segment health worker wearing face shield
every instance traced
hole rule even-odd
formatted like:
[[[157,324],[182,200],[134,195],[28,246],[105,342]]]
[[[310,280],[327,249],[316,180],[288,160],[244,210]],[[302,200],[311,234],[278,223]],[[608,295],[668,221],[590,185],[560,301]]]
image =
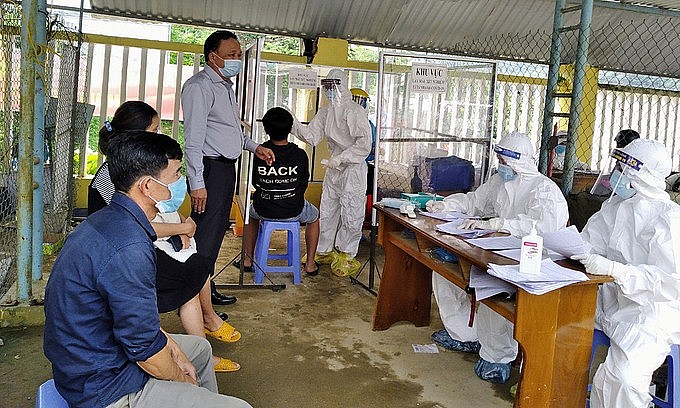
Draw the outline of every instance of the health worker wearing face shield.
[[[271,150],[258,144],[243,134],[232,80],[241,70],[241,46],[235,34],[229,31],[216,31],[205,40],[204,49],[205,67],[183,84],[181,99],[184,119],[186,170],[192,209],[191,216],[197,226],[195,235],[199,253],[208,260],[211,271],[213,271],[219,250],[229,224],[229,217],[235,186],[235,164],[244,148],[271,165],[275,158]],[[221,295],[212,285],[212,300],[214,304],[230,304],[236,301],[236,297]]]
[[[431,201],[426,204],[428,211],[458,211],[478,217],[493,217],[488,220],[467,220],[463,227],[508,231],[512,236],[521,237],[529,234],[534,220],[538,233],[551,232],[565,227],[568,219],[567,203],[557,185],[550,179],[539,172],[535,163],[533,144],[527,135],[514,132],[502,138],[494,148],[499,162],[498,172],[473,192],[450,195],[442,201]],[[469,328],[471,298],[465,291],[433,272],[433,290],[445,329],[433,333],[432,339],[443,347],[456,351],[479,353],[480,358],[475,366],[475,373],[483,380],[499,383],[505,383],[510,375],[510,363],[516,358],[518,345],[513,336],[514,325],[482,304],[478,309],[473,326]]]
[[[611,183],[609,178],[609,174],[600,174],[600,175],[591,189],[589,194],[602,197],[608,197],[611,195],[612,191]],[[614,140],[617,149],[621,149],[626,146],[631,142],[639,138],[639,133],[631,129],[625,129],[618,132],[615,137]],[[604,168],[609,169],[609,166]]]
[[[602,330],[612,341],[604,363],[599,366],[595,374],[590,399],[590,406],[594,408],[611,407],[647,407],[651,399],[648,392],[653,372],[663,363],[672,345],[680,343],[680,206],[673,202],[665,190],[665,178],[671,173],[672,159],[662,143],[638,138],[622,148],[613,150],[611,178],[612,195],[588,221],[582,232],[582,238],[593,246],[590,253],[571,257],[583,262],[587,273],[612,276],[615,281],[599,286],[595,319],[595,327]]]
[[[341,276],[349,276],[358,272],[361,265],[355,258],[362,234],[361,229],[364,217],[367,167],[366,159],[371,150],[372,134],[366,110],[352,100],[352,96],[347,85],[348,81],[346,73],[338,69],[332,69],[325,79],[321,81],[322,91],[329,103],[319,110],[308,126],[303,126],[296,118],[291,132],[306,142],[315,146],[325,138],[330,152],[330,158],[322,161],[326,168],[320,205],[320,234],[316,259],[318,263],[331,265],[332,273]]]

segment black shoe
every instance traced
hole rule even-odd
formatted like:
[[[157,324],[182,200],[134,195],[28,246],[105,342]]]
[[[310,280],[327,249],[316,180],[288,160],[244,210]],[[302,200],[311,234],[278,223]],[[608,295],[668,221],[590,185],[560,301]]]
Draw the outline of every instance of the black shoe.
[[[244,264],[243,269],[243,271],[246,272],[253,272],[253,268],[251,264],[251,266],[245,266]],[[235,268],[240,269],[241,265],[240,260],[237,260],[232,264]]]
[[[212,292],[211,295],[211,303],[214,305],[229,305],[234,303],[238,300],[235,296],[224,295],[217,292]]]
[[[238,299],[234,296],[224,295],[218,292],[215,287],[214,282],[211,281],[211,303],[214,305],[229,305],[235,303]]]
[[[218,317],[224,321],[228,321],[228,317],[227,313],[219,311],[215,311],[216,315],[218,315]]]

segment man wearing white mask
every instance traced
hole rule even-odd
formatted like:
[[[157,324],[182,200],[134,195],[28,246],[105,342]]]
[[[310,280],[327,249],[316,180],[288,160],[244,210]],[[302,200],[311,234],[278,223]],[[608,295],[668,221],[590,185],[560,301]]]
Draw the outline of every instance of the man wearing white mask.
[[[317,263],[330,263],[332,272],[337,275],[348,276],[358,272],[361,264],[355,259],[361,237],[361,231],[365,210],[365,201],[367,165],[365,160],[371,151],[372,141],[372,134],[366,110],[354,102],[348,87],[346,73],[338,69],[333,69],[321,83],[324,94],[330,103],[319,110],[308,126],[303,126],[296,119],[291,132],[306,142],[316,146],[325,137],[331,155],[327,161],[322,161],[326,168],[320,205],[320,235],[317,251]]]
[[[600,285],[595,317],[595,327],[603,331],[612,341],[604,363],[599,366],[594,377],[589,406],[594,408],[611,407],[647,407],[651,399],[648,392],[653,372],[662,364],[672,345],[680,343],[680,206],[673,202],[665,190],[665,179],[671,172],[672,160],[664,145],[653,140],[635,139],[623,148],[613,150],[613,170],[609,178],[613,194],[588,221],[582,232],[582,238],[593,246],[590,253],[572,257],[584,263],[587,273],[613,276],[614,282]]]
[[[186,172],[189,185],[192,209],[191,217],[197,224],[195,236],[199,253],[207,259],[213,271],[223,238],[229,225],[229,217],[235,185],[235,164],[244,149],[252,152],[270,165],[275,159],[273,151],[258,144],[243,134],[231,78],[239,74],[241,70],[241,46],[235,34],[229,31],[215,31],[204,42],[204,55],[206,67],[186,81],[183,87],[181,99],[184,118]],[[212,292],[213,304],[230,304],[236,301],[235,296],[226,296],[216,292],[213,285]]]
[[[555,231],[565,227],[568,219],[567,203],[557,185],[538,171],[534,158],[534,149],[531,141],[527,135],[514,132],[502,138],[494,148],[499,162],[498,172],[474,191],[466,194],[453,194],[440,201],[430,201],[426,204],[428,211],[459,211],[473,216],[494,217],[488,220],[467,220],[463,227],[499,230],[503,230],[519,238],[530,233],[533,220],[539,233]],[[437,274],[433,272],[433,289],[445,329],[433,333],[432,337],[435,342],[450,350],[474,353],[479,352],[480,358],[475,367],[476,374],[482,379],[503,384],[510,376],[510,363],[516,358],[518,345],[513,336],[514,325],[482,304],[479,308],[473,326],[469,327],[471,297],[466,292]]]

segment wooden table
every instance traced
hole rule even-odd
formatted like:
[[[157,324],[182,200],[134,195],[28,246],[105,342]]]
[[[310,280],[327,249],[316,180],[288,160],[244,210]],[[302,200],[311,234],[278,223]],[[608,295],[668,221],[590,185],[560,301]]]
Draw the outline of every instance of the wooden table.
[[[537,296],[518,288],[515,302],[486,299],[481,302],[514,323],[514,335],[523,354],[522,372],[514,407],[585,407],[595,308],[598,284],[611,281],[610,277],[588,275],[589,281],[577,283]],[[379,225],[378,242],[384,249],[385,262],[378,293],[372,330],[385,330],[398,321],[409,321],[419,327],[429,325],[432,289],[431,274],[433,270],[462,289],[467,286],[471,265],[487,269],[487,264],[514,264],[518,262],[468,244],[462,239],[435,231],[435,226],[443,222],[421,215],[412,220],[390,208],[384,208],[378,204]],[[442,247],[458,256],[458,264],[444,263],[433,258],[428,250],[436,246]],[[402,237],[402,230],[410,228],[416,235],[415,240]],[[567,266],[580,267],[572,261],[565,261]]]

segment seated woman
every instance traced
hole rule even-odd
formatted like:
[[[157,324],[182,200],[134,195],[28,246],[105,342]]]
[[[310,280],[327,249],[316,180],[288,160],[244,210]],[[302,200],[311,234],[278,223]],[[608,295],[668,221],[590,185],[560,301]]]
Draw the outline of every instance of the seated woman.
[[[167,237],[178,235],[182,241],[183,251],[190,251],[191,244],[196,249],[192,238],[197,225],[189,218],[185,219],[176,212],[176,208],[171,208],[172,211],[157,216],[152,225],[159,238],[156,243],[157,272],[156,277],[157,301],[159,313],[167,312],[178,309],[181,322],[187,333],[205,338],[206,335],[227,343],[238,341],[241,335],[234,327],[222,320],[213,309],[210,294],[210,270],[205,260],[198,253],[185,257],[186,253],[177,256],[172,248],[167,252]],[[160,120],[156,111],[149,105],[141,101],[127,101],[117,109],[111,121],[106,121],[99,133],[99,151],[106,156],[109,142],[119,131],[136,130],[158,131]],[[115,190],[108,171],[108,163],[104,162],[97,172],[88,189],[88,215],[107,205],[111,200]],[[229,372],[238,370],[241,365],[228,359],[213,356],[215,372]],[[178,208],[184,197],[182,195],[177,205]]]

